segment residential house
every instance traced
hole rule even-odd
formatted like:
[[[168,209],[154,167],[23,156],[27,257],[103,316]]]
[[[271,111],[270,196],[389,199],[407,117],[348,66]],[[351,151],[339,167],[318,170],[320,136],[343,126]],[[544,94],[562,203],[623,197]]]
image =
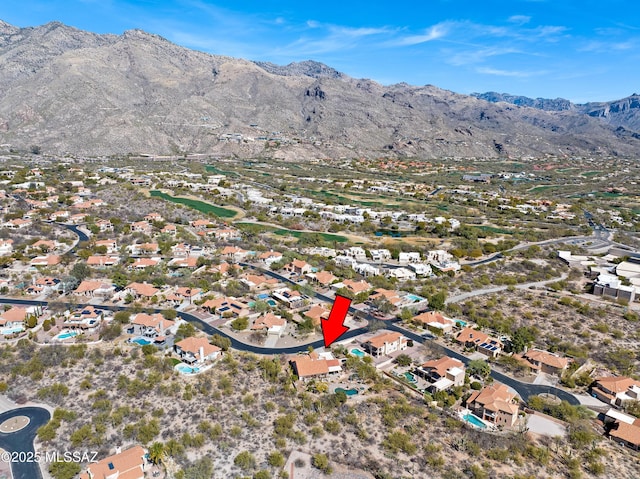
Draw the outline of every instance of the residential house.
[[[11,239],[3,240],[5,239],[0,239],[0,256],[7,256],[12,254],[13,252],[13,244],[15,242]]]
[[[112,297],[115,291],[115,287],[108,282],[103,281],[99,280],[83,280],[74,292],[76,294],[81,294],[85,296],[92,297],[97,297],[108,298]]]
[[[166,234],[173,236],[177,235],[177,229],[176,225],[172,224],[167,224],[161,229],[161,233]]]
[[[640,451],[640,419],[636,418],[632,424],[622,421],[618,421],[613,425],[609,431],[610,438],[622,445],[630,448],[636,451]]]
[[[153,230],[152,226],[149,222],[145,221],[140,221],[138,222],[133,222],[130,226],[131,232],[139,232],[145,234],[151,234]]]
[[[367,258],[365,250],[362,247],[356,246],[347,249],[343,251],[344,256],[345,255],[353,258],[357,261],[365,261]]]
[[[538,371],[559,376],[566,370],[570,362],[568,358],[561,357],[555,354],[536,349],[531,349],[524,354],[523,358],[532,370],[538,372]]]
[[[49,220],[54,221],[61,221],[65,220],[70,217],[70,212],[65,210],[61,210],[50,214],[49,219]]]
[[[80,213],[72,215],[68,218],[68,222],[72,224],[79,224],[85,221],[85,220],[89,215],[86,213]]]
[[[509,390],[504,384],[494,384],[489,386],[485,386],[482,390],[474,391],[467,400],[467,407],[477,416],[486,421],[493,423],[497,426],[512,427],[515,423],[518,416],[518,412],[519,408],[516,402],[516,395]]]
[[[462,344],[467,348],[473,348],[485,355],[491,357],[497,357],[503,349],[503,344],[497,339],[491,337],[481,331],[470,328],[467,327],[461,330],[458,334],[455,339],[458,343]]]
[[[191,245],[183,243],[178,243],[178,244],[171,246],[171,256],[174,258],[184,258],[189,256],[191,251]]]
[[[140,446],[134,446],[124,451],[120,452],[120,448],[116,448],[116,454],[113,455],[94,463],[90,463],[87,468],[87,472],[80,474],[80,479],[144,479],[146,470],[150,467],[147,457],[146,451]]]
[[[441,335],[449,333],[452,331],[455,324],[454,320],[444,317],[441,313],[434,311],[429,311],[420,314],[414,317],[413,321],[420,324],[435,333]]]
[[[203,231],[209,228],[211,228],[215,226],[212,222],[207,219],[199,219],[191,222],[191,226],[197,231]]]
[[[152,223],[155,222],[160,222],[164,221],[164,217],[160,214],[156,212],[154,212],[147,214],[144,218],[144,220]]]
[[[146,255],[157,254],[160,252],[159,243],[137,243],[127,246],[127,248],[132,256]]]
[[[415,272],[410,269],[406,268],[392,268],[385,271],[385,276],[390,278],[394,278],[400,281],[404,281],[415,280],[417,276]]]
[[[202,306],[203,308],[220,315],[224,317],[241,317],[249,315],[251,311],[247,302],[231,297],[224,297],[206,301]]]
[[[33,314],[26,308],[15,306],[10,309],[1,313],[0,316],[0,327],[11,328],[19,327],[20,326],[24,326],[24,322],[29,314]]]
[[[302,260],[295,259],[290,263],[284,266],[283,270],[292,274],[301,276],[306,274],[312,272],[313,269],[311,265]]]
[[[337,375],[341,373],[342,369],[340,361],[334,358],[330,352],[319,353],[315,351],[308,354],[292,356],[290,362],[294,372],[298,378],[304,381],[323,378],[333,375]]]
[[[115,256],[113,255],[109,256],[103,255],[93,255],[87,258],[87,265],[94,267],[110,267],[118,264],[120,260],[119,256]]]
[[[153,258],[136,258],[134,262],[130,266],[130,268],[135,269],[145,269],[150,267],[154,267],[160,264],[162,258],[158,257]]]
[[[244,260],[249,253],[248,251],[236,246],[227,246],[221,250],[221,255],[227,259],[232,262],[239,262]]]
[[[207,338],[203,337],[189,337],[180,341],[174,345],[174,350],[181,360],[190,364],[202,364],[208,361],[217,359],[222,353],[220,347],[210,344]]]
[[[98,247],[102,247],[106,248],[105,254],[114,254],[118,253],[118,248],[117,241],[112,239],[106,239],[104,240],[99,240],[95,242],[95,245],[98,249]]]
[[[390,354],[396,351],[400,351],[407,348],[407,338],[396,332],[384,332],[373,337],[363,343],[362,346],[368,353],[375,357],[379,357]]]
[[[313,322],[314,326],[319,326],[322,319],[328,319],[330,311],[320,304],[315,304],[308,310],[302,313],[303,317],[310,318]]]
[[[283,318],[272,313],[267,313],[262,315],[255,319],[253,325],[251,326],[251,330],[266,330],[268,335],[272,335],[281,336],[284,334],[286,326],[286,320]]]
[[[49,253],[55,250],[58,245],[54,240],[38,240],[27,248],[29,252],[38,251],[44,253]]]
[[[418,263],[421,262],[421,257],[420,252],[400,252],[399,255],[398,260],[400,264]]]
[[[100,324],[103,318],[103,311],[91,306],[87,306],[82,308],[72,311],[74,312],[67,311],[65,314],[65,318],[64,323],[66,327],[75,328],[79,328],[85,330],[95,330]]]
[[[106,232],[113,231],[114,227],[114,226],[110,220],[107,220],[101,219],[95,222],[95,223],[97,227],[98,227],[100,232]]]
[[[34,258],[30,261],[30,265],[36,267],[40,267],[53,266],[59,264],[62,258],[58,255],[45,255],[43,256],[38,256]]]
[[[591,392],[595,397],[604,402],[615,406],[622,407],[626,401],[640,400],[640,382],[629,377],[610,376],[612,377],[603,377],[597,378],[595,382],[591,387]]]
[[[446,356],[426,362],[416,369],[415,373],[423,377],[432,383],[428,389],[432,392],[443,391],[455,386],[463,386],[465,379],[465,368],[463,364],[460,360]]]
[[[372,287],[367,281],[363,280],[358,281],[347,279],[341,283],[337,283],[331,286],[334,288],[339,288],[343,287],[345,288],[355,295],[369,291]]]
[[[377,276],[381,274],[381,270],[373,265],[366,263],[357,263],[352,265],[352,269],[357,273],[365,277],[373,276]]]
[[[270,267],[273,263],[281,260],[283,256],[282,253],[275,251],[262,252],[258,257],[259,261],[268,267]]]
[[[198,266],[198,257],[194,256],[190,256],[188,257],[184,257],[174,258],[170,260],[167,264],[170,268],[181,268],[196,269]]]
[[[172,320],[166,319],[162,314],[158,313],[154,314],[138,313],[131,320],[130,326],[127,332],[130,334],[141,336],[162,342],[177,329],[177,322]]]
[[[384,299],[388,301],[391,305],[396,306],[403,301],[396,290],[390,290],[382,288],[377,288],[368,298],[369,302]]]
[[[210,234],[212,234],[215,239],[222,241],[237,241],[243,239],[240,231],[234,228],[220,228],[212,230]]]
[[[125,290],[126,294],[131,294],[135,299],[142,298],[150,298],[160,291],[151,285],[145,282],[141,283],[133,282],[126,286]]]
[[[16,218],[18,219],[13,219],[4,223],[3,226],[9,229],[23,229],[28,227],[32,225],[32,220],[30,219]]]
[[[239,281],[248,286],[251,291],[262,290],[262,289],[274,287],[275,285],[279,284],[279,280],[275,278],[264,276],[266,275],[251,274],[247,274]]]
[[[309,273],[304,276],[308,279],[307,280],[315,283],[325,288],[338,281],[338,278],[329,271],[321,271],[316,273]]]
[[[412,263],[407,266],[407,268],[414,272],[418,276],[433,276],[433,271],[431,265],[426,263]]]
[[[272,294],[272,297],[289,308],[295,308],[300,307],[303,303],[304,299],[300,292],[295,290],[292,290],[288,288],[283,288],[275,290]]]
[[[392,258],[391,252],[387,249],[377,249],[373,250],[368,250],[371,255],[373,261],[377,262],[381,262],[390,261]]]

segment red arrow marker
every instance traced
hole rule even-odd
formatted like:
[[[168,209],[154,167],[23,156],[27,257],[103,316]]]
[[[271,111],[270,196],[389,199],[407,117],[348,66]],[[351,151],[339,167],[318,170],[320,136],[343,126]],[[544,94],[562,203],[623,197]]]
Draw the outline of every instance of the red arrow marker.
[[[340,295],[336,295],[329,317],[325,320],[321,320],[321,324],[325,347],[329,346],[350,329],[343,324],[349,309],[351,303],[351,299]]]

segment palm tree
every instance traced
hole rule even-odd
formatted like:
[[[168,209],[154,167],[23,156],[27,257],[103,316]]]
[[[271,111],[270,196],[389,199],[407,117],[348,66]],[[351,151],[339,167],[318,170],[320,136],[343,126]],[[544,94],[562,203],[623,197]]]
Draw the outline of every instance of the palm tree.
[[[150,446],[148,455],[150,461],[154,464],[160,464],[164,462],[165,457],[166,453],[164,444],[160,442],[155,442]]]

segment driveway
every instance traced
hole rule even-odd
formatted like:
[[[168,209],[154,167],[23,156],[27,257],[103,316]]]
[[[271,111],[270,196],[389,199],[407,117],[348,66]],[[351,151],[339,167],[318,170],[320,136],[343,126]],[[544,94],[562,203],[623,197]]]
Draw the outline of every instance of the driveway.
[[[530,432],[541,435],[550,436],[550,437],[559,436],[564,437],[566,434],[566,427],[561,423],[546,416],[535,414],[530,414],[528,418],[527,426]]]

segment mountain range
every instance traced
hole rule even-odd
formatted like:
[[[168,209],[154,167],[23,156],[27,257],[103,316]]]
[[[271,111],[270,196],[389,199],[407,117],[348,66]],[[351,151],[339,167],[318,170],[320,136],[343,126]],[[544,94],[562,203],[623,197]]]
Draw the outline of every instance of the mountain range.
[[[374,156],[436,158],[445,156],[466,157],[496,157],[598,155],[634,156],[640,154],[640,98],[636,95],[613,102],[576,105],[564,100],[536,100],[495,93],[462,95],[433,86],[413,86],[403,83],[385,86],[368,79],[355,79],[319,62],[307,61],[282,66],[205,53],[180,47],[157,35],[138,30],[125,31],[122,35],[98,35],[54,22],[35,27],[19,28],[0,21],[0,143],[4,149],[28,150],[36,145],[44,153],[84,155],[200,153],[244,157],[274,157],[298,161],[313,158]]]

